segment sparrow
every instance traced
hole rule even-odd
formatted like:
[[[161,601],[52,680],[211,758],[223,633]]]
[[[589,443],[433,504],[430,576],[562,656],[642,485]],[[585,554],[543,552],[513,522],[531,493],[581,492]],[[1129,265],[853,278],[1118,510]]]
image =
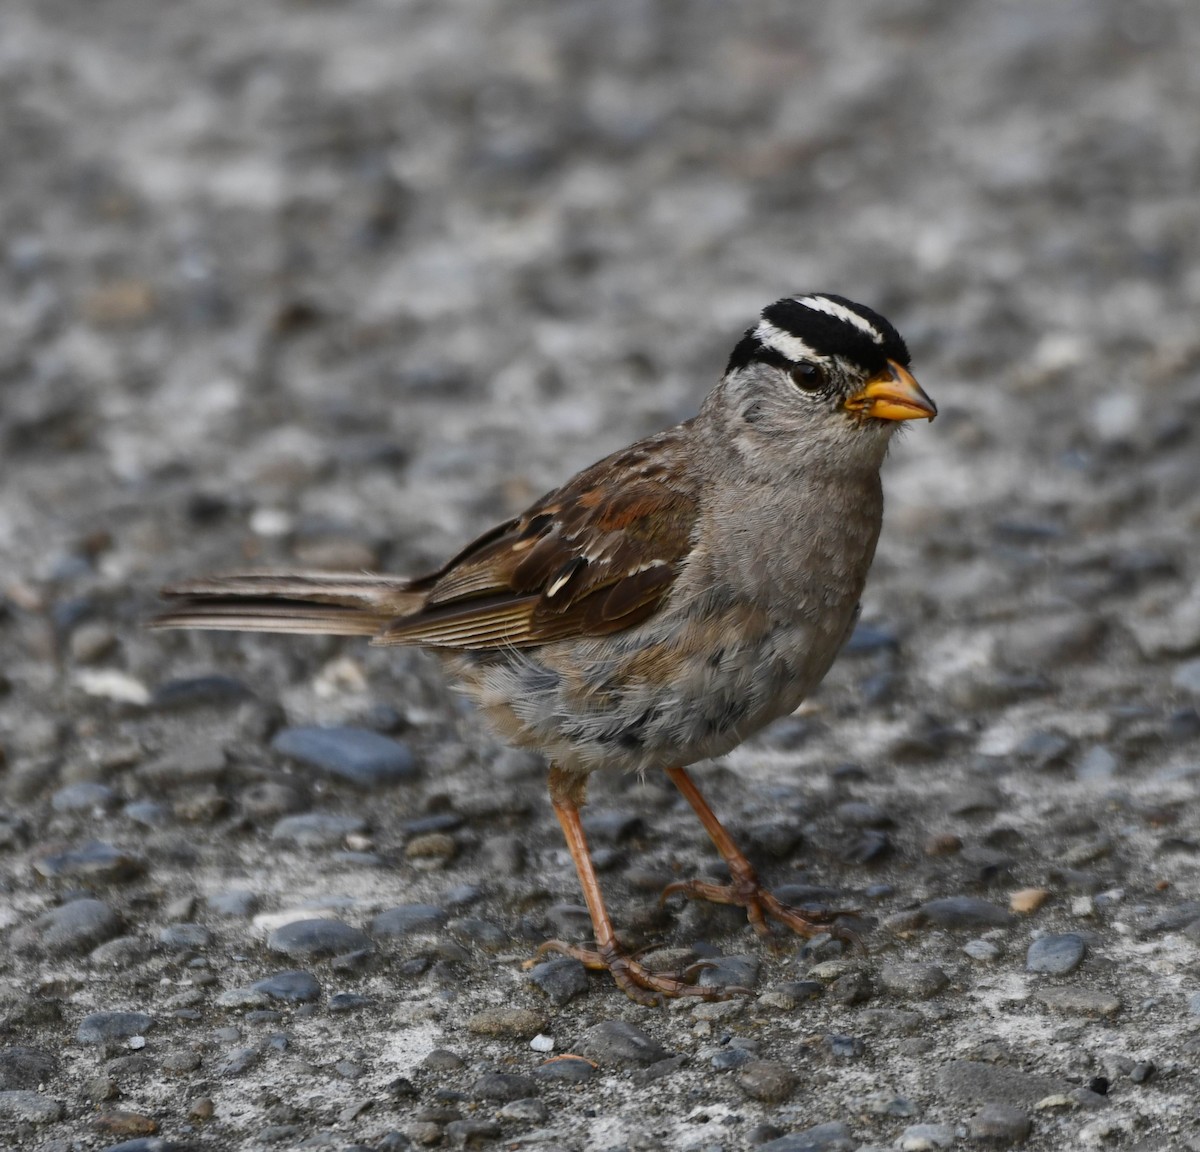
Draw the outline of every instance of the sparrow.
[[[415,578],[364,573],[286,572],[235,574],[186,580],[162,590],[173,603],[153,627],[368,636],[374,645],[418,645],[435,651],[501,739],[546,756],[550,800],[572,856],[595,933],[591,948],[549,940],[539,949],[573,955],[590,968],[607,970],[629,998],[646,1005],[677,996],[719,997],[743,990],[699,986],[695,967],[682,972],[653,971],[621,946],[602,895],[580,817],[593,771],[664,772],[692,807],[730,869],[730,884],[681,880],[664,892],[741,906],[759,934],[768,934],[768,918],[808,936],[819,927],[766,889],[687,773],[688,765],[726,753],[773,720],[793,711],[820,682],[852,631],[881,528],[883,502],[880,470],[893,435],[905,420],[936,417],[937,408],[910,373],[910,355],[897,330],[876,311],[837,295],[808,292],[769,304],[733,349],[724,373],[695,416],[602,459],[469,544],[434,572]]]

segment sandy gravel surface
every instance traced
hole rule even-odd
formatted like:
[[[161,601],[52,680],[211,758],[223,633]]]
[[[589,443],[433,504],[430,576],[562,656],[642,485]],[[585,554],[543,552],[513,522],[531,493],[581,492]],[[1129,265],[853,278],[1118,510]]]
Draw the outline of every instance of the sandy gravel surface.
[[[1200,1149],[1200,9],[1186,1],[935,0],[844,4],[617,0],[5,1],[0,28],[0,1143],[37,1150],[502,1147],[583,1150]],[[769,880],[802,901],[861,908],[868,955],[844,955],[837,940],[766,947],[732,911],[656,901],[664,882],[720,870],[702,832],[663,780],[597,779],[590,824],[616,919],[665,962],[705,957],[756,995],[725,1004],[642,1009],[570,963],[530,974],[523,966],[547,936],[586,937],[578,890],[534,761],[495,746],[424,656],[335,641],[149,634],[140,628],[163,581],[202,570],[280,563],[418,571],[606,451],[691,413],[761,305],[794,290],[832,290],[878,307],[909,337],[917,373],[944,415],[904,438],[887,465],[888,517],[857,642],[803,710],[697,776]]]

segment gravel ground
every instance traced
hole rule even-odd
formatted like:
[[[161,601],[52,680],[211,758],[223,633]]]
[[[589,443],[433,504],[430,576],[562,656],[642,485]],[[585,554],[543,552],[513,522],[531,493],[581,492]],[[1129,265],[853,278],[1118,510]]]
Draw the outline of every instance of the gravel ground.
[[[847,4],[613,0],[193,0],[5,0],[0,43],[0,1125],[9,1147],[147,1149],[496,1147],[538,1150],[1200,1149],[1200,197],[1200,10],[1186,1],[909,0]],[[547,935],[586,936],[575,878],[544,795],[542,765],[492,744],[425,656],[329,640],[148,634],[140,626],[167,578],[250,563],[420,569],[600,454],[691,412],[760,306],[790,290],[833,290],[879,307],[905,334],[942,418],[912,431],[887,464],[889,511],[859,633],[816,699],[698,777],[770,881],[800,901],[860,907],[868,955],[844,955],[837,941],[761,943],[731,910],[656,901],[671,878],[720,872],[701,830],[663,781],[598,778],[589,822],[616,919],[665,963],[705,956],[755,997],[642,1010],[570,960],[524,968]]]

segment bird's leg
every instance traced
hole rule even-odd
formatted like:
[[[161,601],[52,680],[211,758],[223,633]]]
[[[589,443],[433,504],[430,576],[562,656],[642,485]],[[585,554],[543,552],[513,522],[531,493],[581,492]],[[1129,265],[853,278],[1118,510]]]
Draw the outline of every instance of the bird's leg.
[[[586,777],[551,766],[549,776],[550,797],[576,868],[595,934],[595,947],[590,950],[553,939],[541,945],[539,954],[551,951],[574,957],[590,968],[609,971],[620,988],[634,1001],[649,1006],[657,1005],[666,997],[694,996],[709,1000],[722,999],[747,991],[739,988],[701,987],[693,982],[706,965],[695,965],[679,973],[654,972],[626,954],[619,944],[603,898],[580,819],[580,811],[586,791]]]
[[[821,922],[832,917],[819,915],[810,920],[801,915],[799,911],[781,902],[768,890],[761,887],[755,869],[734,842],[683,767],[666,768],[666,773],[692,807],[730,870],[732,883],[721,885],[695,880],[674,882],[665,888],[661,897],[664,902],[672,894],[681,893],[688,897],[744,907],[751,924],[760,936],[769,936],[768,916],[801,935],[811,937],[825,930]]]

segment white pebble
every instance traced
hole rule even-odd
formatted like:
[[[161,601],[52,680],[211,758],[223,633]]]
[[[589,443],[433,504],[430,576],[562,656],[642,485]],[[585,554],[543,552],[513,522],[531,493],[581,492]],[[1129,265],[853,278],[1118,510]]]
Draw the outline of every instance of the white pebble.
[[[146,1039],[140,1035],[136,1035],[128,1038],[128,1048],[135,1050],[142,1050],[146,1045]]]
[[[534,1051],[545,1053],[550,1052],[554,1049],[555,1043],[554,1038],[548,1035],[540,1033],[531,1039],[530,1046]]]
[[[1083,895],[1072,900],[1071,909],[1072,915],[1079,918],[1091,918],[1095,913],[1095,905],[1091,895]]]

